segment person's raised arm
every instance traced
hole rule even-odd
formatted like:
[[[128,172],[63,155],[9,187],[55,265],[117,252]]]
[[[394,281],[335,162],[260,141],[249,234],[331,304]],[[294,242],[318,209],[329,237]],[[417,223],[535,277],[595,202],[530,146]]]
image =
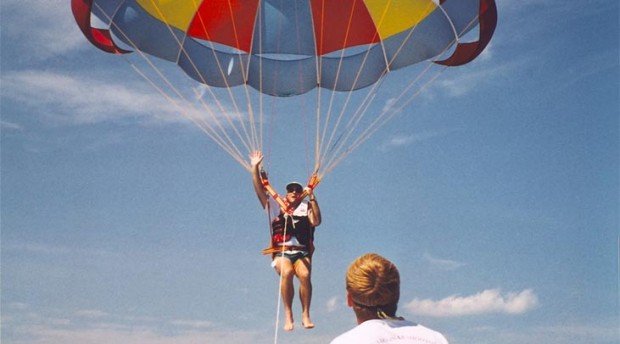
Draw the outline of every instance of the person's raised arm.
[[[255,151],[250,154],[250,159],[252,179],[254,189],[259,200],[263,208],[265,208],[268,201],[268,197],[263,187],[261,178],[260,173],[260,167],[263,157],[261,151]]]
[[[312,189],[310,188],[306,188],[307,192],[308,192],[309,200],[310,211],[308,213],[308,219],[310,223],[313,227],[319,226],[321,223],[321,215],[320,208],[317,201]]]

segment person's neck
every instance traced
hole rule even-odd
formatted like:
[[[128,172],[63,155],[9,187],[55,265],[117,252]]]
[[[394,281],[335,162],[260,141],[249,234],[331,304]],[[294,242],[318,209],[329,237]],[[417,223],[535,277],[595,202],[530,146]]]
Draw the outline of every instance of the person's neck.
[[[366,321],[371,320],[377,320],[380,318],[375,314],[370,314],[366,312],[356,312],[356,316],[358,325],[361,324]]]

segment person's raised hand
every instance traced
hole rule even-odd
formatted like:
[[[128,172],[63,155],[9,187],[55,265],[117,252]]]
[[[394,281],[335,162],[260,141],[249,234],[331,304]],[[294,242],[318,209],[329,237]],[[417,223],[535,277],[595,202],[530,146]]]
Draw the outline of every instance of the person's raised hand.
[[[256,167],[258,165],[262,162],[263,158],[262,152],[257,150],[250,153],[249,158],[250,156],[250,162],[252,167]]]

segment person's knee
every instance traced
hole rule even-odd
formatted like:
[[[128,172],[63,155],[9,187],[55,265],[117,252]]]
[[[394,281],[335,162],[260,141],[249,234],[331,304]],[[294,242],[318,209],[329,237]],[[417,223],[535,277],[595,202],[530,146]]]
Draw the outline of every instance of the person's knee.
[[[293,268],[291,267],[283,267],[281,270],[282,277],[285,279],[292,279],[295,274],[295,272]]]
[[[311,275],[310,269],[302,268],[301,269],[297,269],[296,274],[300,281],[303,282],[310,281]]]

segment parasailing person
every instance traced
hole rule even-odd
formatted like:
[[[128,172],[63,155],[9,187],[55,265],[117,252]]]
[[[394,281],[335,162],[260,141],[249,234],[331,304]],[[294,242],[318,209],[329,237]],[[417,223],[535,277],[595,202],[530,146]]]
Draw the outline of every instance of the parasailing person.
[[[284,307],[285,317],[284,330],[289,331],[294,330],[294,319],[292,309],[294,294],[294,285],[293,280],[295,275],[299,281],[299,293],[302,309],[302,327],[309,329],[314,327],[310,314],[310,306],[312,295],[311,270],[314,247],[313,241],[315,228],[321,224],[321,212],[312,188],[316,185],[312,177],[308,187],[304,188],[300,183],[292,182],[286,185],[286,196],[283,198],[277,194],[269,184],[266,174],[261,168],[263,157],[261,151],[255,151],[250,154],[250,159],[252,178],[255,191],[261,204],[269,212],[271,237],[270,246],[262,252],[272,255],[272,265],[280,277],[280,290]],[[308,202],[304,199],[308,195]]]

